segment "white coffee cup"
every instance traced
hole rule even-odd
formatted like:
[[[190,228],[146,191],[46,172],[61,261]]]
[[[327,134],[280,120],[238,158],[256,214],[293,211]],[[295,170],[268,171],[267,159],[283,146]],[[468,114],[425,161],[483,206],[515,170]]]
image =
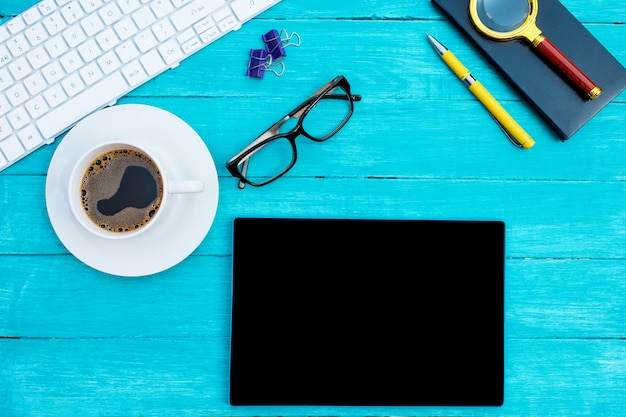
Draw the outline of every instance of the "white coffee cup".
[[[100,237],[108,239],[123,239],[135,236],[157,225],[170,207],[170,196],[174,194],[203,192],[204,188],[203,182],[193,179],[179,178],[153,151],[127,143],[117,141],[97,145],[80,156],[72,170],[68,186],[69,203],[73,216],[84,229]]]

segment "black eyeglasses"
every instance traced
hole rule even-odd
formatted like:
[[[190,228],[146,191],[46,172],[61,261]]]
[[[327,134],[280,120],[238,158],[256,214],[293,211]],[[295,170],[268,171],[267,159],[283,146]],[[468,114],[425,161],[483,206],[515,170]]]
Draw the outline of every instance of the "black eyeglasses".
[[[318,142],[325,141],[334,135],[347,123],[353,112],[353,102],[361,100],[361,96],[351,94],[350,85],[344,76],[337,76],[287,115],[273,125],[257,138],[249,145],[226,163],[226,167],[233,177],[239,178],[239,188],[244,188],[246,183],[253,186],[263,186],[279,178],[292,168],[297,158],[295,139],[301,135]],[[279,133],[288,121],[296,121],[295,126],[285,133]]]

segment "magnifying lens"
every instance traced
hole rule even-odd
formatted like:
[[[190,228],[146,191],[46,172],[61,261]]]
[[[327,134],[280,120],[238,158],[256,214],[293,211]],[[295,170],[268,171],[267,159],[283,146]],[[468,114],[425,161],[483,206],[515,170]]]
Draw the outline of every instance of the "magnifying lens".
[[[597,98],[602,92],[601,88],[597,85],[546,37],[542,33],[536,24],[536,20],[538,12],[538,0],[470,0],[469,6],[471,18],[478,30],[488,37],[501,41],[523,38],[529,42],[557,68],[576,86],[591,99]]]

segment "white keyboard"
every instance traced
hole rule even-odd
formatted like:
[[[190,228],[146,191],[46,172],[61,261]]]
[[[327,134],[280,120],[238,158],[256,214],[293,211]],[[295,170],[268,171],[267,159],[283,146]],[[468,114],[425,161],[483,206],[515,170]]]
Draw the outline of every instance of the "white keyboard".
[[[167,69],[176,67],[181,61],[272,6],[281,0],[43,0],[0,26],[0,170],[4,169],[46,144],[50,143],[82,118],[99,109],[114,104],[116,100]]]

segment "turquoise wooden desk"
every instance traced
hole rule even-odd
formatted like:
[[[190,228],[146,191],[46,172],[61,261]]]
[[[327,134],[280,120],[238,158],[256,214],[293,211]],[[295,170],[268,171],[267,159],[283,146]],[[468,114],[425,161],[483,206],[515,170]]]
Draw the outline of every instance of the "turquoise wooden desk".
[[[220,197],[216,219],[206,238],[190,257],[165,272],[142,278],[122,278],[97,272],[74,258],[58,240],[47,217],[44,195],[47,168],[59,140],[0,173],[0,416],[85,416],[380,415],[624,416],[626,404],[626,94],[622,94],[565,144],[428,0],[410,2],[368,0],[359,2],[284,0],[280,4],[123,99],[121,103],[143,103],[161,107],[181,117],[199,133],[212,153],[219,173]],[[235,408],[228,404],[229,327],[232,221],[239,216],[331,217],[401,219],[496,219],[506,221],[505,402],[500,408],[369,407],[271,407]],[[298,164],[285,177],[266,187],[240,189],[223,164],[269,125],[339,73],[347,76],[355,94],[363,95],[351,120],[337,136],[322,144],[300,140]],[[512,147],[484,109],[435,54],[425,37],[427,31],[444,43],[472,70],[538,143],[530,151]],[[625,65],[626,13],[621,2],[562,0],[564,5]],[[289,50],[283,77],[266,74],[264,81],[244,77],[248,51],[261,45],[260,35],[273,28],[299,32],[303,46]],[[27,9],[34,0],[0,1],[0,16],[5,19]]]

